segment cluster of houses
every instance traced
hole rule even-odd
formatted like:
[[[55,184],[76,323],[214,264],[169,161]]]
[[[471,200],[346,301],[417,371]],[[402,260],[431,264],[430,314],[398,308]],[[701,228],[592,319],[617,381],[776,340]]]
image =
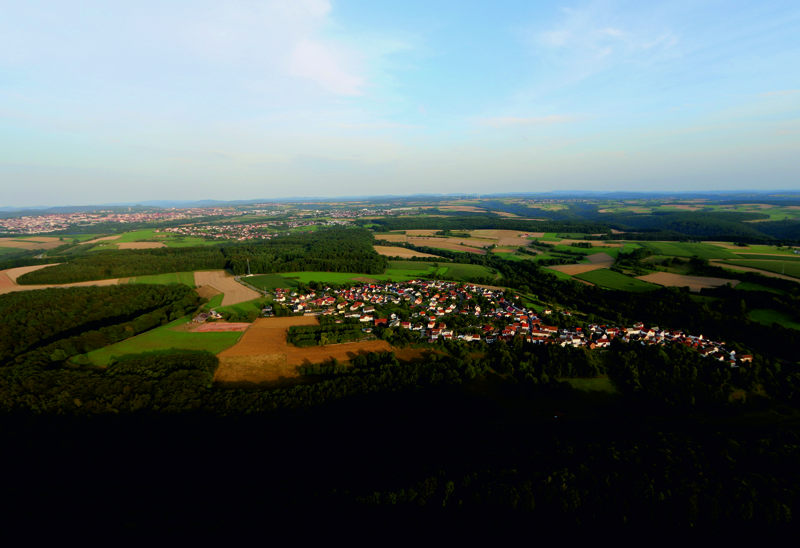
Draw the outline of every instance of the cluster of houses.
[[[502,291],[473,285],[442,281],[427,281],[416,280],[407,282],[368,284],[342,289],[326,288],[319,296],[315,291],[302,295],[290,290],[276,289],[273,299],[277,302],[290,307],[295,314],[335,316],[365,323],[364,331],[369,333],[376,327],[406,329],[419,333],[420,338],[432,343],[440,339],[492,343],[499,340],[510,342],[518,335],[531,344],[554,344],[592,349],[608,347],[615,338],[624,342],[654,345],[681,344],[696,350],[703,356],[738,367],[739,363],[752,361],[752,355],[737,355],[735,351],[726,349],[723,343],[673,330],[645,326],[641,322],[628,327],[592,324],[585,327],[561,328],[546,324],[542,317],[551,317],[555,312],[551,309],[536,310],[522,306],[518,299],[507,299]],[[411,313],[406,322],[394,313],[379,314],[383,308],[406,303]],[[466,315],[471,321],[468,328],[456,329],[447,326],[447,318]],[[570,311],[558,311],[559,316],[570,317]]]

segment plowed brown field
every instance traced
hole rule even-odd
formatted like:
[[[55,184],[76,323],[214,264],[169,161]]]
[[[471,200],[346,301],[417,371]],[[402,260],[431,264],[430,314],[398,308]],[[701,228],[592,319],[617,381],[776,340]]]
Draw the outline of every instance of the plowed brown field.
[[[218,354],[220,364],[214,378],[215,382],[224,383],[266,383],[299,377],[298,368],[305,364],[321,363],[335,358],[340,361],[347,361],[358,355],[372,352],[392,350],[390,345],[384,341],[373,341],[328,345],[320,347],[297,348],[286,344],[288,328],[294,325],[318,325],[317,317],[264,318],[256,320],[236,345]]]
[[[260,297],[260,294],[236,282],[233,276],[224,271],[207,271],[203,272],[195,272],[195,285],[199,287],[207,285],[223,293],[224,297],[222,302],[222,306],[228,306],[252,300]]]
[[[376,240],[384,240],[394,242],[406,242],[406,235],[402,234],[386,234],[382,233],[375,236]]]
[[[606,266],[614,263],[614,258],[605,253],[601,252],[596,254],[588,255],[587,258],[590,262],[594,264],[598,264],[602,263]]]
[[[124,243],[117,244],[119,249],[123,250],[126,249],[146,249],[166,247],[164,243],[160,242],[130,242]]]
[[[447,242],[444,238],[440,239],[432,238],[409,238],[409,242],[415,245],[439,248],[457,251],[467,252],[481,254],[486,254],[486,250],[482,248],[471,247]]]
[[[393,257],[393,256],[408,257],[427,257],[438,258],[439,256],[424,253],[400,247],[384,246],[378,246],[374,246],[375,251],[381,255]]]
[[[730,282],[733,287],[737,285],[741,282],[738,280],[680,275],[670,273],[660,272],[643,276],[637,277],[637,279],[664,286],[689,287],[690,291],[699,292],[701,288],[707,288],[723,286]]]
[[[572,276],[583,273],[608,267],[609,263],[599,263],[597,264],[587,264],[567,265],[563,265],[544,267],[562,272]]]

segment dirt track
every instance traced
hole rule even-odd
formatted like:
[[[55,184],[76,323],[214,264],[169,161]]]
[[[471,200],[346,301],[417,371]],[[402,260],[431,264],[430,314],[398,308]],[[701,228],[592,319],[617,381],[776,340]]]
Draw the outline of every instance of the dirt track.
[[[384,341],[370,341],[358,343],[347,343],[318,347],[298,348],[286,345],[287,328],[293,325],[318,325],[318,319],[312,316],[304,317],[264,318],[256,320],[236,345],[218,354],[220,364],[214,378],[215,382],[226,384],[235,383],[266,383],[298,377],[298,368],[304,364],[321,363],[335,358],[340,361],[347,361],[358,355],[378,351],[391,351],[390,345]]]
[[[202,272],[195,272],[195,286],[210,286],[224,294],[222,306],[227,306],[237,304],[259,298],[260,294],[240,284],[234,280],[234,277],[224,271],[206,271]]]

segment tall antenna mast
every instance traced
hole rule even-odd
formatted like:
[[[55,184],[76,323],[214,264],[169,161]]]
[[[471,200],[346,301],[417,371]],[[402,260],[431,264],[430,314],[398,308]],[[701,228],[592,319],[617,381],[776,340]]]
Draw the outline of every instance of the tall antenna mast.
[[[250,276],[251,274],[249,261],[249,257],[247,260],[247,275]]]

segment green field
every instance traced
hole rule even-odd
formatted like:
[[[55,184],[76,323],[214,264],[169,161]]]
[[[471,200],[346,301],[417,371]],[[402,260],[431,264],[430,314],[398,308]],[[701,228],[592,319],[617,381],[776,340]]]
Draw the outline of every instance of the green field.
[[[574,247],[570,245],[564,245],[560,244],[555,246],[554,251],[558,252],[558,251],[575,253],[579,253],[584,255],[588,255],[593,254],[598,252],[596,249],[592,248],[587,249],[585,248]]]
[[[546,266],[545,269],[546,273],[551,274],[562,280],[565,280],[574,281],[571,276],[567,274],[557,270],[548,269]]]
[[[800,323],[787,314],[782,312],[768,309],[757,309],[750,312],[749,317],[752,320],[770,326],[774,323],[777,323],[787,328],[800,329]]]
[[[780,290],[761,285],[756,283],[748,282],[741,282],[734,287],[738,290],[751,291],[766,291],[780,294],[784,294],[784,292]],[[728,269],[729,271],[733,270]]]
[[[191,322],[191,317],[187,316],[160,327],[121,342],[87,353],[86,357],[93,364],[106,367],[112,360],[126,355],[177,350],[195,350],[206,351],[216,354],[234,345],[242,334],[241,332],[214,333],[197,333],[173,331],[170,329]]]
[[[781,257],[772,255],[752,254],[741,253],[737,253],[740,259],[754,260],[777,261],[793,261],[800,262],[800,255],[794,255],[794,254],[782,256]]]
[[[459,280],[465,281],[470,278],[475,277],[488,277],[493,278],[494,276],[487,267],[481,265],[463,264],[456,264],[448,264],[448,270],[445,276],[446,279]]]
[[[738,258],[735,254],[728,250],[708,244],[665,242],[639,242],[642,246],[651,250],[654,254],[659,255],[683,257],[688,257],[697,256],[704,259],[733,259]]]
[[[737,254],[745,254],[750,253],[759,254],[757,253],[766,254],[778,254],[783,255],[798,256],[793,253],[794,249],[789,249],[783,248],[779,250],[777,246],[761,245],[750,245],[748,250],[743,248],[741,251],[736,251]]]
[[[193,272],[181,272],[165,274],[141,276],[130,278],[128,283],[141,284],[165,284],[178,283],[186,285],[193,288],[195,287],[195,280]]]
[[[793,277],[800,278],[800,262],[784,262],[780,260],[774,261],[742,260],[733,260],[725,262],[734,265],[759,269],[775,273],[782,274]]]
[[[273,291],[277,288],[282,288],[287,289],[298,286],[296,280],[288,280],[277,274],[266,274],[264,275],[257,275],[245,278],[244,281],[249,284],[266,291]]]
[[[388,265],[389,270],[400,270],[421,271],[425,271],[434,267],[434,262],[410,261],[393,261],[388,261],[389,267]],[[440,264],[450,264],[444,262]]]
[[[586,233],[558,233],[557,236],[558,238],[567,239],[574,239],[579,240],[589,235]]]
[[[545,233],[543,237],[537,239],[539,239],[545,241],[559,241],[562,239],[557,237],[557,233]],[[533,238],[536,239],[538,238]]]
[[[224,294],[220,294],[211,298],[208,303],[204,306],[204,310],[207,311],[215,308],[220,306],[224,298]]]
[[[22,251],[24,251],[18,248],[10,248],[0,247],[0,255],[7,254],[9,254]]]
[[[262,309],[272,301],[263,297],[249,301],[248,301],[234,305],[230,305],[222,307],[217,306],[216,311],[221,314],[232,313],[240,316],[244,316],[250,312],[254,311],[260,313]]]
[[[576,275],[574,277],[594,284],[598,286],[610,289],[639,292],[655,290],[659,288],[659,286],[640,280],[606,269],[600,269]]]
[[[613,383],[606,377],[600,377],[596,378],[564,378],[560,380],[565,380],[571,384],[575,389],[592,392],[604,392],[610,394],[619,394],[618,390],[614,387]]]
[[[145,240],[162,242],[169,247],[184,247],[200,245],[211,245],[219,243],[214,241],[207,241],[199,237],[176,235],[165,233],[159,233],[151,229],[123,233],[119,239],[111,241],[115,244],[136,242]]]

